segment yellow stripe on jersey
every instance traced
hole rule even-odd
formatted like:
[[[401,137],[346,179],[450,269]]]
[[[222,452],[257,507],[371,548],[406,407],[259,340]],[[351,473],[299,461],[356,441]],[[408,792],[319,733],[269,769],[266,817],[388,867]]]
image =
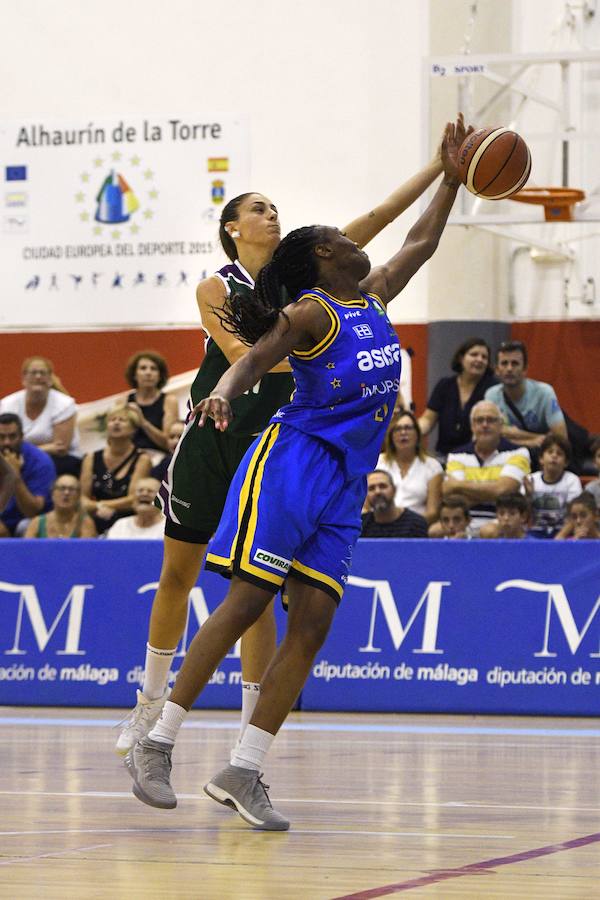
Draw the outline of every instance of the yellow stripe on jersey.
[[[317,301],[328,314],[331,322],[330,328],[324,338],[309,351],[292,350],[292,355],[300,359],[313,359],[325,351],[330,346],[337,336],[341,327],[339,317],[334,309],[322,298],[316,294],[306,294],[304,296]]]
[[[525,475],[528,475],[530,472],[530,467],[529,460],[520,454],[515,454],[510,456],[504,465],[513,465],[518,468],[522,470]]]
[[[293,560],[291,568],[318,581],[328,585],[342,598],[344,588],[337,582],[329,576],[302,564],[297,560]]]
[[[284,576],[271,573],[252,564],[250,557],[258,519],[258,503],[264,470],[268,457],[279,435],[280,425],[278,424],[270,427],[265,433],[267,440],[261,443],[266,449],[255,468],[255,474],[251,494],[248,498],[250,505],[250,517],[244,534],[242,538],[243,542],[240,563],[240,569],[268,581],[278,586],[284,582]],[[248,483],[248,496],[250,483],[252,479],[247,476],[244,482],[244,489]],[[239,527],[236,541],[241,536]],[[253,463],[256,458],[256,453],[253,457]],[[243,510],[246,511],[247,505],[246,503]]]
[[[206,559],[216,564],[230,568],[232,565],[236,550],[243,516],[245,510],[248,503],[250,491],[250,487],[257,462],[274,428],[279,430],[279,426],[270,426],[264,432],[249,462],[246,474],[240,492],[238,506],[238,524],[237,528],[228,557],[217,556],[211,553],[206,553]]]
[[[367,308],[369,304],[367,300],[362,297],[350,300],[340,300],[321,288],[318,290],[333,302],[344,307],[363,308]],[[381,302],[376,295],[367,294],[367,296],[377,298],[381,304]]]

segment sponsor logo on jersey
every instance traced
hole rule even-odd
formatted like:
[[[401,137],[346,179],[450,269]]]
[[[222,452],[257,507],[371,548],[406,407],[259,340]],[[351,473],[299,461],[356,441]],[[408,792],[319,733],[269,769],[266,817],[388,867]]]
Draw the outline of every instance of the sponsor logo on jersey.
[[[352,326],[354,332],[355,332],[359,339],[373,339],[373,333],[371,328],[367,323]]]
[[[351,318],[362,317],[362,313],[359,311],[352,311],[345,314],[344,315],[344,320],[347,320]]]
[[[358,368],[362,371],[368,371],[374,368],[384,368],[398,362],[400,357],[400,347],[399,343],[394,343],[370,350],[359,351],[356,357],[358,364]]]
[[[400,385],[400,378],[383,380],[376,384],[367,385],[363,384],[361,385],[363,398],[381,394],[385,395],[391,392],[398,392]]]
[[[283,418],[285,414],[284,413],[280,408],[279,410],[278,410],[274,413],[272,418]]]
[[[183,500],[179,498],[172,494],[171,497],[171,501],[181,505],[188,509],[191,507],[191,503]]]
[[[282,572],[287,572],[291,565],[291,561],[276,555],[258,547],[253,557],[254,561],[260,562]]]

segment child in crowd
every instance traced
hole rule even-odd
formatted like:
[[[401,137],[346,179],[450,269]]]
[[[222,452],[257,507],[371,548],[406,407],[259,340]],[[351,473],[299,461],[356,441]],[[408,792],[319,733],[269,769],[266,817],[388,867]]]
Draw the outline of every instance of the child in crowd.
[[[468,539],[472,537],[469,528],[470,518],[468,502],[463,498],[459,496],[451,496],[442,500],[439,521],[441,528],[443,538],[448,539]]]
[[[598,526],[598,508],[592,495],[585,491],[570,502],[567,509],[567,523],[556,536],[556,540],[565,539],[579,540],[584,539],[600,539],[600,530]]]
[[[584,490],[592,495],[596,503],[596,505],[600,510],[600,477],[586,484]],[[590,449],[593,457],[595,468],[600,472],[600,438],[597,438],[592,444]]]
[[[580,479],[573,472],[565,471],[571,457],[571,449],[569,443],[562,436],[550,433],[545,438],[540,447],[539,461],[541,470],[525,478],[524,483],[526,492],[532,504],[533,521],[530,531],[531,535],[537,538],[553,538],[564,524],[567,504],[581,493],[582,487]]]
[[[514,493],[501,496],[496,500],[496,521],[488,523],[482,526],[479,533],[479,538],[525,539],[529,537],[528,529],[531,513],[531,508],[528,499],[521,494]]]

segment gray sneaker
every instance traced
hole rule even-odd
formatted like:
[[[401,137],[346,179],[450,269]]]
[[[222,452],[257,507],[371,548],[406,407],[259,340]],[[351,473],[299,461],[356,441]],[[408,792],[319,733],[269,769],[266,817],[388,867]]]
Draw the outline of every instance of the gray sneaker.
[[[124,758],[124,762],[134,782],[132,790],[135,796],[143,802],[151,806],[160,808],[171,809],[177,807],[177,798],[170,784],[171,760],[172,746],[146,737],[135,745]]]
[[[218,802],[236,810],[243,819],[257,830],[286,831],[291,823],[273,808],[267,794],[268,786],[261,781],[262,774],[255,770],[229,765],[204,786],[205,793]]]

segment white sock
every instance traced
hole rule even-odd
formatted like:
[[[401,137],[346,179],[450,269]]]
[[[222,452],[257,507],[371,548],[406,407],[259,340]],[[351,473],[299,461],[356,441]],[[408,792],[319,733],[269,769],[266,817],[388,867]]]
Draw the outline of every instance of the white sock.
[[[177,647],[171,650],[155,648],[148,643],[146,651],[144,679],[142,690],[147,699],[154,700],[162,697],[165,692],[168,682],[168,677],[172,661],[176,652]]]
[[[167,701],[164,706],[159,719],[148,735],[150,739],[171,745],[174,744],[179,730],[187,715],[187,710],[172,701]]]
[[[239,745],[234,751],[231,758],[231,764],[243,768],[262,771],[264,760],[270,748],[275,736],[272,734],[251,724],[248,724]]]
[[[242,681],[242,700],[240,728],[236,742],[231,751],[230,760],[232,765],[233,757],[240,745],[244,734],[247,727],[256,707],[260,694],[260,683]]]

